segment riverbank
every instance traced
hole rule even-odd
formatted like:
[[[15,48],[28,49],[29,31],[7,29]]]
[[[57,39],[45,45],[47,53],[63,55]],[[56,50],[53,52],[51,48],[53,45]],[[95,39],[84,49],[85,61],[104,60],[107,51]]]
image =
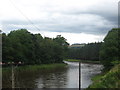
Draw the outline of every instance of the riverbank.
[[[87,63],[100,64],[100,61],[95,61],[89,60],[85,60],[73,59],[66,59],[63,61],[75,62]]]
[[[63,61],[75,62],[79,62],[81,60],[75,59],[66,59]]]
[[[66,66],[67,65],[63,63],[59,64],[57,63],[55,64],[48,64],[36,65],[32,65],[24,66],[19,68],[18,66],[18,70],[20,71],[21,70],[25,71],[23,70],[34,71],[40,70],[38,71],[43,71],[48,70],[46,71],[53,69],[62,68]]]
[[[46,64],[36,65],[32,65],[18,66],[19,67],[13,66],[17,71],[30,71],[43,70],[48,70],[56,68],[61,68],[66,66],[66,64],[64,63],[57,63],[55,64]],[[3,73],[4,72],[8,71],[12,69],[12,67],[4,67],[6,68],[2,68]]]
[[[111,70],[105,73],[99,74],[101,75],[96,75],[96,76],[92,78],[93,83],[88,87],[88,90],[91,88],[120,88],[120,64],[115,66],[111,69]]]

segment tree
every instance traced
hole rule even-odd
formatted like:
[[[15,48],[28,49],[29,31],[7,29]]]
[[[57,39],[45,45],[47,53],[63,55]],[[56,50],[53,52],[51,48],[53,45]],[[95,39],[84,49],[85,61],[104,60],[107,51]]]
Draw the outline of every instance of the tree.
[[[34,50],[34,45],[32,41],[32,34],[25,29],[19,29],[21,30],[12,31],[8,34],[6,38],[10,41],[9,42],[7,41],[4,40],[3,41],[4,44],[4,41],[5,41],[5,45],[3,44],[3,47],[4,49],[4,45],[5,47],[7,43],[8,47],[7,45],[8,50],[6,48],[5,50],[3,49],[3,51],[3,53],[6,49],[8,51],[8,55],[9,57],[11,57],[6,59],[12,61],[17,62],[21,61],[26,62],[28,62],[29,59],[29,63],[35,62],[34,61],[34,52],[33,48]],[[7,53],[4,53],[3,58],[7,56],[6,54]],[[4,35],[3,37],[5,37]],[[4,56],[5,54],[6,56]]]
[[[62,50],[62,52],[61,52],[64,59],[66,57],[68,53],[68,49],[69,43],[67,43],[67,40],[63,37],[61,35],[57,35],[56,38],[52,39],[57,43],[58,43],[59,46]]]
[[[119,29],[115,28],[111,30],[110,30],[107,35],[104,39],[104,43],[102,45],[100,52],[100,57],[102,64],[106,67],[110,67],[114,65],[113,62],[118,61],[118,52],[119,54],[118,49],[119,51],[118,44],[118,39],[119,41],[118,34],[118,30]]]
[[[12,54],[9,52],[11,52],[13,48],[11,46],[10,40],[5,33],[2,33],[2,56],[3,62],[7,62],[8,61],[13,60],[14,57],[10,55]]]
[[[85,46],[77,48],[69,48],[68,58],[75,59],[88,60],[99,60],[99,53],[102,42],[96,42],[98,43],[94,42],[96,43],[91,43],[85,44]]]
[[[18,62],[21,61],[25,63],[26,64],[39,64],[56,63],[61,63],[63,61],[65,54],[66,51],[68,46],[68,43],[67,43],[65,38],[61,36],[58,35],[57,37],[53,39],[51,38],[46,37],[44,38],[40,35],[42,34],[33,34],[29,32],[25,29],[19,29],[21,30],[17,30],[11,31],[7,36],[4,32],[2,35],[3,41],[3,61],[7,62],[10,61]]]
[[[35,34],[33,37],[34,48],[35,60],[36,65],[37,64],[41,64],[42,62],[42,55],[44,50],[43,49],[43,36],[42,38],[41,34]]]

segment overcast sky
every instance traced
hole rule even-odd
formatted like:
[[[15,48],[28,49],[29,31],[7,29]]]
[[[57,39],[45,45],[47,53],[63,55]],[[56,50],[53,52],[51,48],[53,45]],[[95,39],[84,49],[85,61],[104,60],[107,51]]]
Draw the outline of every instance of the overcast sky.
[[[51,37],[55,37],[60,34],[65,37],[70,44],[77,43],[84,43],[102,41],[108,31],[115,27],[117,27],[118,1],[120,0],[0,0],[0,28],[2,31],[7,33],[13,30],[24,28],[33,33],[41,33],[43,37],[44,36]]]

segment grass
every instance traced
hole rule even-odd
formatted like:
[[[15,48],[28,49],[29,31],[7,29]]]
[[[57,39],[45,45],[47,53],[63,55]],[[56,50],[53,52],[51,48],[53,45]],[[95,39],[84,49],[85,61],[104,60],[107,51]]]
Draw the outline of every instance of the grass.
[[[85,60],[73,59],[65,59],[65,61],[74,62],[79,62],[79,61],[83,63],[92,63],[99,64],[101,62],[99,61],[95,61],[89,60]]]
[[[92,82],[93,81],[99,80],[102,76],[104,74],[99,74],[95,76],[92,78]]]
[[[2,67],[0,67],[0,79],[2,76]]]
[[[3,88],[5,84],[5,88],[10,88],[12,84],[11,79],[12,75],[11,71],[12,73],[12,71],[11,67],[4,67],[6,68],[2,68],[2,86]]]
[[[100,61],[96,61],[92,60],[94,61],[90,60],[81,60],[82,63],[91,63],[96,64],[100,64]]]
[[[35,71],[40,70],[38,71],[43,70],[48,70],[57,68],[61,68],[66,66],[66,64],[62,63],[58,64],[58,63],[54,64],[49,64],[35,65],[31,65],[21,66],[16,68],[17,71],[24,71],[22,72],[27,71]],[[5,67],[7,68],[3,68],[2,72],[3,70],[3,72],[7,72],[11,70],[11,68],[9,67]]]
[[[63,61],[75,62],[79,62],[81,60],[75,59],[66,59]]]
[[[88,90],[91,88],[120,88],[120,69],[119,71],[120,67],[120,63],[119,65],[114,66],[111,70],[103,74],[98,75],[92,78],[93,82],[93,84],[91,84],[88,88]]]
[[[2,73],[2,67],[0,67],[0,73]]]
[[[61,64],[49,64],[35,65],[29,65],[21,67],[18,67],[17,70],[22,71],[20,70],[24,71],[28,71],[26,70],[31,71],[42,71],[49,70],[57,68],[61,68],[66,66],[67,65],[63,63]]]

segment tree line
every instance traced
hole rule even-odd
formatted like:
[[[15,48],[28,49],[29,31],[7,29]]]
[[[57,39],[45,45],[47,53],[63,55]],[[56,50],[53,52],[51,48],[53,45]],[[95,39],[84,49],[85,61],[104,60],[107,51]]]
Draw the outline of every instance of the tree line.
[[[119,54],[120,48],[120,28],[113,28],[113,29],[109,31],[107,35],[105,37],[103,41],[104,42],[91,43],[87,44],[83,47],[79,48],[69,48],[68,54],[68,58],[70,59],[74,59],[89,60],[100,60],[100,61],[104,66],[106,68],[110,68],[115,65],[120,63],[120,52]]]
[[[41,34],[33,34],[29,32],[25,29],[16,30],[12,31],[9,33],[8,34],[2,33],[2,56],[3,62],[7,62],[12,61],[17,62],[21,61],[27,64],[37,64],[56,63],[60,63],[62,62],[64,58],[72,59],[91,60],[100,60],[102,64],[106,67],[110,67],[120,62],[119,60],[120,53],[119,55],[120,45],[119,31],[120,29],[118,28],[114,28],[108,32],[103,41],[104,42],[99,42],[84,44],[86,45],[80,48],[68,48],[69,44],[67,42],[65,38],[60,35],[57,35],[56,38],[42,37]]]
[[[2,61],[5,62],[18,62],[20,61],[26,64],[42,64],[55,63],[59,63],[63,62],[63,60],[67,52],[66,52],[68,48],[68,44],[65,38],[60,35],[57,35],[56,38],[42,37],[41,34],[33,34],[29,32],[25,29],[18,29],[20,30],[16,30],[9,32],[11,33],[5,34],[7,33],[2,33]]]
[[[120,55],[120,52],[119,54],[120,48],[120,28],[112,28],[114,29],[110,30],[106,36],[103,41],[104,41],[104,42],[101,47],[100,54],[100,59],[101,63],[106,67],[104,68],[110,68],[115,65],[120,63],[120,57],[119,59]]]
[[[85,46],[77,48],[69,48],[68,54],[68,58],[71,59],[75,59],[88,60],[99,60],[99,55],[100,47],[102,43],[103,42],[94,42],[96,43],[91,43],[85,44]]]

